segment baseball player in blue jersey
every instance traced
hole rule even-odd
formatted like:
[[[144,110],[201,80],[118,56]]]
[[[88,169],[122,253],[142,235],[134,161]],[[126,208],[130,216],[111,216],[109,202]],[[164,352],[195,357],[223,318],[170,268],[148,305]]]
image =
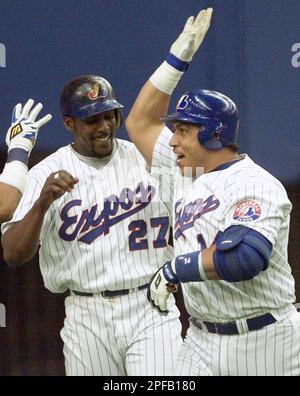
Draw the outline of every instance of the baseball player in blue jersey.
[[[28,163],[31,151],[35,144],[40,127],[46,124],[52,117],[50,113],[37,121],[36,118],[40,112],[43,106],[40,102],[32,108],[34,101],[30,98],[23,107],[20,103],[15,106],[12,117],[12,123],[6,134],[6,143],[8,147],[8,155],[6,164],[0,176],[0,223],[9,220],[12,216],[20,200],[25,187],[28,168]]]
[[[39,163],[30,170],[25,191],[11,221],[2,225],[3,237],[4,259],[11,266],[20,265],[32,258],[40,244],[39,256],[40,266],[45,285],[51,292],[60,293],[70,290],[65,302],[66,316],[61,334],[64,344],[66,375],[104,375],[108,376],[131,375],[171,375],[181,343],[181,325],[174,298],[170,302],[170,315],[164,316],[153,310],[147,299],[147,286],[152,275],[164,262],[173,258],[173,251],[169,243],[170,224],[168,208],[159,197],[156,179],[148,173],[143,158],[132,143],[114,137],[122,121],[121,111],[123,106],[116,100],[114,92],[109,82],[100,76],[86,75],[74,79],[64,87],[61,96],[61,108],[65,127],[74,135],[74,142],[70,145],[63,147]]]
[[[238,109],[234,102],[223,94],[212,90],[194,89],[183,94],[179,100],[175,112],[167,113],[170,96],[204,38],[210,25],[213,10],[209,8],[188,19],[183,31],[171,47],[169,57],[154,73],[141,91],[126,121],[127,128],[131,138],[156,174],[163,180],[166,174],[173,175],[169,191],[170,198],[173,202],[173,218],[175,259],[165,263],[154,275],[148,289],[149,300],[163,315],[168,314],[168,300],[175,286],[181,283],[186,308],[190,315],[190,326],[177,361],[175,374],[183,375],[300,375],[300,316],[293,304],[295,300],[294,280],[288,263],[287,250],[291,204],[281,183],[266,171],[251,160],[248,155],[238,153],[237,136],[239,124]]]

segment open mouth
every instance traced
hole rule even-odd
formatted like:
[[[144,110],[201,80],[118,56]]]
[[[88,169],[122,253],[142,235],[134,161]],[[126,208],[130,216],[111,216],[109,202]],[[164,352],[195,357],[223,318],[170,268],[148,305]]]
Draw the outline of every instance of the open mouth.
[[[182,154],[176,154],[177,160],[176,159],[177,165],[180,165],[181,161],[186,157]]]
[[[107,142],[111,137],[111,135],[109,134],[105,135],[103,135],[96,137],[93,138],[94,141],[101,142]]]

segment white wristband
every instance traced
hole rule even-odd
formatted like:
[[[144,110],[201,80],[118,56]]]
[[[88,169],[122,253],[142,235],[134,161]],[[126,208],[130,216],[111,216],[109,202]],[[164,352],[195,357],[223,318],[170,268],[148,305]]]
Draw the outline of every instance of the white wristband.
[[[19,161],[13,161],[11,162],[6,164],[2,173],[0,176],[0,182],[7,184],[14,187],[20,191],[23,195],[23,193],[25,189],[28,170],[28,167],[23,163]]]
[[[184,72],[179,71],[170,65],[165,61],[159,66],[159,67],[152,75],[149,80],[156,88],[167,95],[171,95],[176,87]]]
[[[200,276],[203,281],[209,280],[208,279],[208,278],[205,271],[203,267],[202,257],[202,253],[200,251],[198,258],[198,267]]]

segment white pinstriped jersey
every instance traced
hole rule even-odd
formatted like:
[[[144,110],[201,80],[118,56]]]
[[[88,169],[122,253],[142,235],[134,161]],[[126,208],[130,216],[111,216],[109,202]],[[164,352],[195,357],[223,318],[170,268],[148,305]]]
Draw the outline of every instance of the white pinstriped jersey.
[[[212,245],[218,233],[223,231],[232,224],[244,225],[260,232],[273,244],[273,248],[268,269],[249,281],[231,283],[220,281],[193,282],[182,284],[186,308],[191,316],[204,320],[215,322],[223,322],[255,316],[267,312],[271,312],[278,316],[289,310],[291,305],[295,300],[294,289],[294,280],[287,259],[287,250],[291,205],[284,188],[279,181],[262,168],[256,164],[246,155],[242,155],[241,160],[224,169],[203,174],[193,181],[188,188],[182,188],[182,177],[177,175],[175,179],[175,187],[171,192],[174,196],[174,241],[175,255],[201,250]],[[176,159],[169,144],[172,134],[168,128],[164,128],[155,145],[153,157],[153,167],[176,167]]]
[[[45,217],[41,233],[40,265],[45,285],[51,292],[63,292],[68,289],[87,292],[95,292],[133,288],[147,283],[155,271],[166,261],[172,258],[172,248],[168,245],[169,233],[169,213],[158,197],[155,181],[146,171],[143,159],[132,143],[123,140],[115,139],[117,149],[108,164],[100,169],[86,165],[76,156],[70,146],[63,147],[39,163],[30,170],[25,192],[12,220],[4,225],[4,229],[12,223],[21,220],[39,196],[47,177],[53,172],[63,169],[79,179],[73,190],[53,202]]]

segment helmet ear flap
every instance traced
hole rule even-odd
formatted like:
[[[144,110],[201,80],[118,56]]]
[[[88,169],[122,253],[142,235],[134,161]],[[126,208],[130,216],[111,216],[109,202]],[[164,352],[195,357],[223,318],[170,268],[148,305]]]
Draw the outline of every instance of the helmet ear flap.
[[[200,144],[206,149],[210,150],[215,151],[219,150],[223,148],[223,144],[221,140],[220,139],[220,135],[218,132],[211,130],[213,129],[207,126],[204,126],[199,130],[198,135],[198,139]]]
[[[119,129],[121,127],[122,123],[122,114],[120,110],[118,109],[115,110],[116,124],[116,128]]]
[[[206,125],[201,128],[200,129],[198,133],[198,138],[199,142],[202,146],[208,150],[216,151],[221,150],[224,146],[224,145],[221,139],[220,132],[221,132],[223,128],[221,124],[216,127],[216,129],[210,126]]]
[[[222,141],[218,139],[215,137],[210,140],[204,143],[203,146],[207,149],[212,151],[216,151],[220,150],[224,147]]]

